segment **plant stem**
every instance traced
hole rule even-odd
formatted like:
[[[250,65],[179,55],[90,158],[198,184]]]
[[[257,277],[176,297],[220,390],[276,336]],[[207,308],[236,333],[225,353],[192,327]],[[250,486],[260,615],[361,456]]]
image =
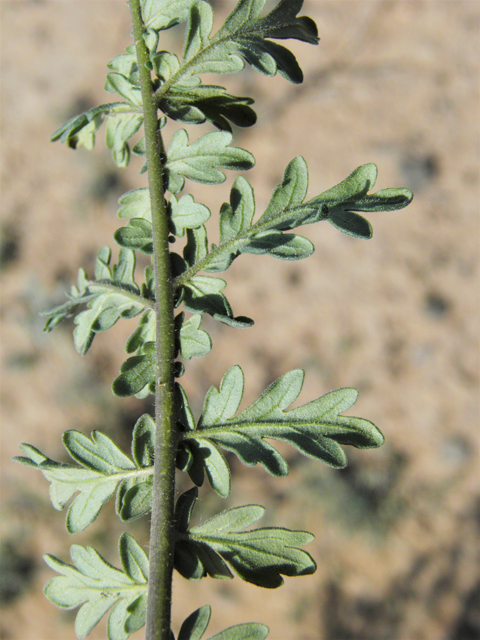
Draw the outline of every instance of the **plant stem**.
[[[156,310],[156,407],[155,414],[156,432],[149,569],[149,578],[146,635],[146,640],[170,640],[174,533],[175,451],[176,447],[175,438],[174,368],[175,350],[173,286],[169,257],[167,208],[164,192],[164,165],[165,153],[159,127],[151,75],[146,65],[149,60],[149,54],[143,38],[145,28],[142,18],[139,0],[130,0],[130,4],[143,103],[146,153],[152,215],[153,237],[153,259],[155,278]]]

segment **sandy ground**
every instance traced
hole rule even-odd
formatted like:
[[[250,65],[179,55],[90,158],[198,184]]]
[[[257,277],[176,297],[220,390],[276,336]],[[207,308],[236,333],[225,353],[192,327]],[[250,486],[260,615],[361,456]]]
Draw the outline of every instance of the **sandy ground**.
[[[238,362],[246,373],[246,404],[276,378],[296,366],[307,371],[302,403],[341,386],[356,386],[361,394],[354,411],[381,426],[387,442],[379,451],[348,451],[350,464],[345,471],[334,471],[285,450],[292,469],[287,479],[275,480],[259,469],[244,470],[233,460],[234,488],[226,503],[204,491],[201,502],[202,519],[228,506],[256,501],[268,507],[265,524],[309,529],[317,536],[309,549],[319,563],[316,575],[288,581],[280,590],[267,591],[236,581],[190,583],[176,576],[174,587],[174,630],[195,607],[211,602],[214,612],[208,636],[232,624],[253,620],[268,623],[272,640],[473,640],[480,637],[480,582],[478,544],[480,524],[478,379],[479,369],[479,107],[480,5],[474,1],[306,0],[304,12],[318,21],[321,46],[294,45],[307,79],[301,88],[251,72],[222,80],[235,94],[254,96],[259,118],[255,128],[237,132],[236,144],[254,152],[258,166],[249,173],[260,213],[290,158],[302,153],[310,167],[309,198],[342,180],[358,165],[373,161],[380,167],[377,187],[406,186],[416,192],[413,204],[405,211],[371,215],[375,235],[370,242],[350,239],[325,223],[303,229],[316,246],[315,254],[305,262],[287,263],[263,257],[242,257],[228,273],[227,293],[236,314],[254,317],[256,326],[244,332],[206,321],[215,345],[211,355],[191,363],[183,380],[198,416],[206,389]],[[116,201],[124,191],[146,184],[136,160],[122,173],[113,166],[100,134],[95,152],[74,151],[48,143],[49,136],[67,117],[109,99],[103,91],[105,63],[129,44],[129,16],[124,1],[2,1],[1,10],[2,205],[1,240],[2,411],[1,640],[70,640],[74,613],[60,612],[44,600],[41,587],[52,574],[40,557],[48,551],[67,560],[71,543],[92,544],[116,564],[116,540],[125,528],[147,545],[148,522],[120,525],[110,505],[83,535],[67,537],[63,515],[50,508],[47,484],[32,471],[9,462],[21,442],[30,442],[56,459],[63,456],[59,437],[64,430],[101,428],[128,448],[130,429],[146,404],[112,398],[109,387],[123,359],[123,343],[135,325],[126,321],[96,339],[89,355],[82,359],[73,349],[70,324],[46,336],[38,312],[58,303],[81,265],[91,273],[95,254],[117,228]],[[232,177],[214,190],[189,183],[188,191],[211,206],[213,225],[220,204],[227,199]],[[174,32],[164,42],[165,48],[181,46]],[[105,638],[103,624],[90,637]],[[215,2],[222,13],[234,3]]]

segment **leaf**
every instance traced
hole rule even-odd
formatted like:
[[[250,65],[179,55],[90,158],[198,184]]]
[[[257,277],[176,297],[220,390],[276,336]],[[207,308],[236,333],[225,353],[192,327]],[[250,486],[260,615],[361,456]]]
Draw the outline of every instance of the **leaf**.
[[[318,37],[316,25],[310,18],[305,17],[295,18],[303,4],[303,0],[283,0],[266,16],[259,18],[266,0],[241,0],[227,18],[224,24],[214,36],[210,36],[213,24],[213,11],[207,2],[198,2],[192,6],[188,21],[182,64],[176,75],[178,77],[203,73],[234,73],[243,69],[245,61],[265,75],[272,76],[278,72],[290,82],[299,83],[303,81],[303,74],[294,56],[289,50],[269,39],[296,39],[312,44],[318,44]]]
[[[302,531],[291,531],[279,528],[263,528],[245,531],[239,531],[257,521],[263,514],[264,508],[258,505],[247,505],[225,511],[198,526],[177,533],[174,564],[176,569],[187,579],[198,579],[207,575],[217,578],[227,578],[232,576],[225,563],[229,564],[242,579],[265,588],[276,588],[284,583],[282,575],[290,576],[309,575],[315,571],[316,566],[309,553],[297,548],[313,540],[313,535]],[[191,501],[197,498],[198,490],[189,492]]]
[[[75,319],[74,341],[76,349],[80,354],[85,355],[89,349],[96,333],[110,329],[120,318],[132,318],[141,313],[145,309],[144,305],[136,301],[121,293],[113,292],[99,294],[93,301],[88,303],[89,309],[78,314]]]
[[[126,352],[129,354],[142,349],[146,343],[155,341],[156,331],[156,316],[153,310],[149,309],[141,317],[138,328],[133,333],[128,340],[126,344]]]
[[[116,230],[114,237],[115,241],[122,247],[133,250],[138,250],[149,255],[153,255],[153,240],[152,223],[146,219],[138,218],[131,218],[127,226]]]
[[[226,131],[211,132],[202,136],[189,145],[189,139],[186,131],[182,129],[175,132],[170,142],[165,168],[167,176],[167,188],[171,193],[176,194],[184,188],[185,177],[200,183],[213,184],[225,182],[226,176],[220,169],[228,169],[240,171],[248,170],[254,166],[255,160],[249,152],[237,147],[228,147],[232,140],[232,134]]]
[[[185,321],[183,311],[176,319],[177,326],[181,325],[178,331],[179,335],[180,353],[185,360],[189,360],[195,356],[200,357],[210,353],[212,346],[212,342],[210,337],[206,331],[198,329],[202,320],[201,315],[197,314],[192,315],[189,319]]]
[[[171,197],[169,203],[170,219],[173,227],[173,231],[176,236],[182,237],[187,229],[194,229],[203,225],[211,216],[210,210],[204,205],[196,202],[191,195],[187,194],[182,196],[179,200],[174,196]]]
[[[328,214],[327,218],[331,224],[343,232],[354,237],[369,239],[372,235],[372,229],[370,223],[354,211],[360,211],[364,212],[391,211],[405,208],[411,201],[414,195],[407,189],[402,188],[396,189],[384,189],[372,194],[367,193],[375,184],[377,176],[377,167],[371,163],[359,167],[354,171],[342,182],[311,200],[305,205],[317,208],[321,205]],[[307,218],[302,224],[308,224],[316,219]]]
[[[18,457],[14,460],[38,469],[50,483],[50,496],[53,506],[58,510],[62,510],[73,497],[73,501],[67,511],[66,526],[69,533],[77,533],[83,530],[95,520],[105,502],[109,500],[117,489],[117,513],[124,519],[134,519],[140,511],[138,494],[147,492],[153,472],[153,459],[144,453],[138,453],[148,445],[141,443],[149,438],[145,435],[148,426],[151,432],[151,417],[146,415],[139,418],[134,433],[134,461],[127,456],[104,434],[98,431],[93,431],[90,438],[77,431],[72,430],[64,432],[63,443],[68,453],[80,466],[55,462],[30,445],[22,444],[21,449],[29,457]],[[137,496],[133,507],[124,507],[124,502],[132,502],[133,495]],[[124,497],[128,489],[138,488],[129,496]],[[145,510],[146,498],[143,498],[144,514],[150,509]]]
[[[195,272],[201,269],[208,273],[225,271],[240,253],[267,254],[277,258],[291,260],[303,259],[314,252],[313,244],[304,237],[283,232],[304,225],[327,220],[346,234],[366,238],[371,237],[371,225],[354,211],[389,211],[403,208],[410,203],[413,195],[408,189],[384,189],[372,194],[366,193],[375,184],[377,169],[372,163],[358,168],[342,183],[304,203],[308,187],[308,170],[304,159],[300,156],[293,159],[286,167],[281,184],[277,185],[263,215],[254,224],[255,202],[253,191],[247,180],[241,176],[234,181],[230,195],[230,202],[222,205],[220,212],[220,246],[212,245],[208,254],[199,257],[198,264],[189,262],[191,267],[196,267]],[[186,278],[181,280],[181,286],[186,284]]]
[[[235,318],[230,305],[225,296],[220,292],[226,287],[226,282],[219,278],[214,278],[207,276],[194,276],[187,281],[185,287],[183,301],[186,310],[193,312],[207,313],[221,322],[230,326],[241,328],[249,327],[253,325],[253,320],[245,317],[241,317]]]
[[[107,90],[111,92],[115,91],[130,104],[133,106],[142,107],[142,99],[140,87],[135,84],[127,77],[121,73],[112,72],[107,74]]]
[[[182,438],[187,445],[194,440],[200,450],[206,440],[236,454],[243,463],[250,466],[260,463],[274,476],[284,476],[288,474],[288,465],[283,456],[264,439],[275,439],[289,443],[306,456],[320,460],[332,467],[339,468],[344,467],[348,461],[340,445],[350,445],[360,448],[377,448],[385,441],[378,428],[366,419],[338,415],[355,404],[358,394],[355,389],[346,388],[331,392],[305,405],[289,411],[284,411],[299,395],[303,384],[304,372],[300,370],[291,371],[274,382],[256,401],[235,417],[243,394],[244,379],[242,370],[237,366],[229,370],[223,378],[219,392],[213,386],[206,395],[203,411],[196,430],[183,433]],[[192,468],[203,464],[196,447],[190,447],[193,457]]]
[[[144,24],[147,29],[164,30],[169,28],[186,20],[191,6],[198,0],[141,0],[141,8]]]
[[[48,566],[59,574],[48,581],[44,590],[46,597],[54,604],[63,609],[72,609],[80,607],[75,620],[75,631],[79,639],[85,639],[106,613],[111,609],[107,626],[107,636],[109,640],[127,640],[129,633],[124,630],[128,615],[128,606],[146,594],[148,583],[148,557],[131,535],[124,533],[119,540],[119,553],[122,565],[122,570],[114,568],[93,548],[73,545],[70,551],[73,565],[66,564],[50,554],[44,557]]]
[[[176,85],[169,89],[168,93],[164,94],[158,102],[158,107],[171,119],[187,124],[202,124],[207,121],[211,123],[220,130],[233,131],[230,123],[242,127],[249,127],[255,124],[257,117],[255,112],[250,106],[255,101],[251,98],[234,96],[228,93],[224,87],[213,85],[201,85],[196,87]]]
[[[107,121],[106,136],[106,147],[112,149],[114,162],[121,168],[128,166],[130,158],[130,149],[127,141],[139,130],[143,123],[143,114],[139,113],[116,113],[111,115]]]
[[[189,266],[192,266],[204,259],[208,253],[207,233],[204,224],[194,229],[187,229],[187,242],[183,251],[183,255],[186,262]]]
[[[314,250],[314,245],[307,239],[302,236],[294,234],[287,234],[279,232],[268,232],[254,236],[242,249],[242,253],[259,254],[267,254],[273,257],[285,260],[297,260],[306,258],[313,254]]]
[[[194,612],[186,619],[182,625],[178,636],[178,640],[201,640],[209,623],[211,615],[211,609],[210,605],[205,605]],[[230,627],[210,638],[209,640],[264,640],[268,634],[268,628],[264,625],[256,623],[246,623]]]
[[[139,105],[117,102],[98,106],[71,119],[56,131],[50,138],[52,142],[59,140],[74,149],[82,145],[88,150],[94,149],[95,141],[95,135],[105,119],[107,119],[106,140],[107,147],[112,149],[114,162],[121,167],[127,166],[130,158],[129,146],[127,142],[139,129],[143,123],[143,115]],[[124,83],[129,81],[119,74],[108,74],[122,78]],[[114,80],[116,86],[121,87],[118,81]],[[137,99],[132,96],[132,100]]]
[[[151,222],[151,208],[149,190],[147,187],[130,191],[121,196],[119,200],[120,207],[117,213],[119,218],[141,218]]]
[[[258,623],[245,623],[230,627],[210,638],[209,640],[265,640],[269,632],[269,628],[265,625]]]
[[[211,609],[210,605],[205,605],[194,612],[184,621],[179,631],[178,640],[201,640],[202,637],[209,623],[211,615]]]
[[[147,387],[150,393],[155,393],[155,342],[148,342],[144,344],[141,355],[133,356],[127,359],[122,365],[120,369],[120,374],[114,381],[112,387],[114,395],[121,397],[126,397],[138,394]]]

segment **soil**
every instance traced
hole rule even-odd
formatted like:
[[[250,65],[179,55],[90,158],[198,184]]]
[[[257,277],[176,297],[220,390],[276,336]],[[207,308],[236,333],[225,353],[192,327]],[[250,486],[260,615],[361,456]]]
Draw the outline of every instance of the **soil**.
[[[252,72],[220,79],[233,93],[255,97],[259,123],[253,129],[236,131],[235,144],[252,150],[258,165],[247,175],[255,189],[258,212],[262,212],[289,159],[301,153],[310,167],[309,198],[343,180],[356,166],[373,161],[380,167],[377,188],[404,186],[416,192],[412,205],[400,212],[371,214],[375,237],[369,242],[349,238],[325,223],[301,229],[316,246],[315,254],[304,262],[282,262],[252,255],[238,259],[226,275],[228,296],[236,314],[254,317],[255,327],[241,331],[205,320],[214,342],[212,354],[190,363],[183,381],[197,416],[206,391],[232,364],[240,363],[246,375],[245,405],[284,372],[301,366],[306,373],[302,404],[338,387],[353,386],[361,391],[354,412],[380,425],[387,443],[377,451],[348,450],[349,466],[337,472],[283,448],[292,470],[286,479],[273,479],[261,469],[245,469],[232,458],[233,492],[225,502],[203,489],[200,507],[202,520],[224,508],[254,502],[268,507],[264,525],[312,530],[317,539],[307,547],[319,565],[316,573],[269,592],[236,580],[190,582],[174,577],[174,631],[196,607],[210,602],[214,610],[207,637],[234,623],[260,621],[270,625],[272,640],[473,640],[480,637],[480,580],[478,546],[480,523],[479,450],[479,114],[480,4],[471,1],[343,0],[306,0],[303,12],[316,19],[321,38],[320,46],[292,45],[305,72],[305,83],[299,87]],[[64,459],[60,438],[65,429],[102,429],[128,449],[130,429],[149,403],[113,399],[109,388],[124,358],[123,346],[136,321],[124,321],[96,339],[86,359],[73,350],[71,322],[46,335],[39,312],[61,302],[80,265],[92,272],[95,253],[117,229],[116,200],[127,190],[146,185],[136,158],[124,172],[115,168],[99,134],[95,151],[73,150],[49,143],[50,134],[70,116],[112,99],[103,92],[105,63],[130,43],[129,15],[123,0],[69,2],[5,0],[1,3],[2,126],[1,321],[2,522],[0,532],[1,640],[72,640],[74,612],[58,611],[43,598],[42,586],[52,575],[40,557],[47,552],[67,560],[70,543],[91,544],[116,565],[116,541],[125,528],[147,546],[149,522],[118,523],[110,504],[87,532],[70,538],[64,529],[64,514],[51,509],[46,482],[35,472],[10,462],[21,442],[31,443],[55,459]],[[215,219],[234,176],[215,189],[188,183],[188,191],[212,208],[211,239],[215,241]],[[181,47],[181,29],[175,28],[162,41],[165,49]],[[225,15],[234,2],[214,2],[220,16]],[[95,640],[106,637],[103,622],[90,636]]]

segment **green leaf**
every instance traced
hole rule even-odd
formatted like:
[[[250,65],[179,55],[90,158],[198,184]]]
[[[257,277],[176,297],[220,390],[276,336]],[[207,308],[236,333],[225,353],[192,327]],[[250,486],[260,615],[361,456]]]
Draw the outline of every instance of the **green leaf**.
[[[146,596],[148,581],[148,558],[133,537],[124,532],[119,541],[119,553],[122,564],[122,570],[114,568],[93,548],[73,545],[70,551],[73,565],[66,564],[52,555],[46,555],[45,560],[48,566],[59,574],[48,581],[44,590],[46,597],[54,604],[63,609],[72,609],[80,607],[75,620],[75,631],[78,638],[85,639],[106,613],[111,609],[107,626],[107,636],[109,640],[127,640],[129,632],[125,631],[125,624],[129,615],[128,606],[142,596]]]
[[[225,271],[240,253],[267,254],[277,258],[291,260],[302,259],[312,254],[314,250],[312,243],[300,235],[283,233],[288,230],[304,225],[327,220],[346,234],[364,238],[371,237],[371,225],[354,211],[389,211],[403,208],[409,204],[413,196],[409,189],[384,189],[372,194],[366,193],[375,183],[377,170],[374,164],[360,166],[345,180],[335,187],[304,203],[308,187],[308,170],[304,159],[300,156],[293,159],[285,169],[282,182],[277,186],[263,215],[254,224],[255,202],[253,191],[247,180],[241,176],[234,181],[230,196],[230,202],[222,205],[220,212],[220,246],[211,245],[210,253],[200,256],[197,263],[189,262],[191,267],[211,273]],[[185,285],[187,281],[185,277],[178,285]]]
[[[163,30],[167,29],[186,20],[191,6],[198,0],[142,0],[141,3],[142,16],[146,29]]]
[[[153,310],[149,309],[141,317],[138,328],[133,333],[128,340],[126,344],[126,352],[130,354],[142,349],[146,343],[155,341],[156,331],[156,316]]]
[[[372,194],[367,193],[375,184],[377,176],[377,167],[371,163],[359,167],[354,171],[342,182],[311,200],[305,205],[315,208],[322,207],[328,214],[327,218],[331,224],[343,232],[354,237],[369,239],[372,235],[372,229],[370,223],[354,211],[360,211],[364,212],[391,211],[405,208],[411,201],[414,195],[407,189],[402,188],[396,189],[392,188],[384,189]],[[302,224],[307,224],[317,220],[308,218]]]
[[[314,250],[314,245],[307,239],[302,236],[293,234],[288,234],[280,232],[268,232],[255,235],[247,244],[243,246],[241,252],[259,255],[266,254],[279,259],[288,260],[297,260],[306,258],[313,254]]]
[[[107,148],[112,149],[113,160],[121,168],[128,166],[130,158],[130,149],[127,141],[138,131],[143,123],[143,114],[139,113],[114,113],[107,119],[106,136],[106,144]]]
[[[78,314],[75,319],[74,341],[76,349],[80,354],[85,355],[90,347],[96,333],[110,329],[120,318],[132,318],[141,313],[145,307],[141,302],[137,302],[120,293],[113,292],[109,292],[98,295],[93,301],[88,303],[89,309]]]
[[[210,638],[209,640],[265,640],[269,632],[269,628],[265,625],[258,623],[245,623],[230,627]]]
[[[133,218],[129,220],[128,225],[117,230],[114,234],[115,241],[122,247],[134,250],[138,250],[149,255],[153,254],[153,240],[152,223],[146,219],[138,218]]]
[[[193,312],[207,313],[219,321],[232,327],[245,328],[253,325],[253,320],[245,317],[234,317],[231,307],[227,299],[221,292],[225,288],[226,284],[224,280],[207,276],[194,276],[187,281],[185,287],[183,301],[186,310]]]
[[[176,194],[184,188],[185,177],[200,183],[213,184],[225,182],[226,176],[220,169],[228,169],[240,171],[248,170],[254,166],[255,160],[249,152],[237,147],[228,147],[232,140],[232,134],[226,131],[211,132],[202,136],[189,145],[189,139],[186,131],[182,129],[175,132],[170,142],[165,168],[167,175],[167,187],[170,192]]]
[[[48,318],[43,331],[49,332],[66,318],[72,316],[79,305],[90,301],[99,295],[97,291],[92,291],[89,287],[90,283],[83,268],[78,270],[77,286],[73,285],[71,288],[71,293],[67,294],[68,300],[67,302],[50,310],[45,311],[40,313],[40,315]],[[105,248],[104,246],[100,251],[101,254]]]
[[[149,190],[147,187],[130,191],[121,196],[119,200],[120,207],[117,213],[119,218],[141,218],[151,222],[151,208]]]
[[[82,114],[75,116],[53,133],[50,139],[53,142],[59,140],[64,143],[69,147],[74,149],[80,146],[85,146],[86,149],[90,150],[94,147],[95,141],[95,134],[102,124],[105,117],[109,114],[117,109],[122,109],[129,106],[124,103],[108,103],[91,109]]]
[[[140,87],[130,81],[128,77],[120,73],[113,72],[107,74],[107,90],[111,92],[115,91],[130,104],[133,106],[142,107],[142,99]]]
[[[98,431],[92,432],[91,439],[77,431],[71,430],[64,433],[63,438],[64,445],[71,458],[78,463],[81,467],[55,462],[30,445],[22,444],[21,449],[29,457],[17,457],[16,460],[40,470],[50,483],[50,496],[53,506],[60,511],[73,498],[66,517],[66,526],[69,533],[77,533],[83,530],[95,520],[104,503],[110,499],[117,489],[117,513],[124,519],[133,519],[140,510],[138,496],[134,508],[125,509],[123,518],[124,501],[131,502],[133,494],[146,493],[146,487],[150,485],[153,468],[153,459],[144,453],[140,454],[141,447],[145,448],[147,444],[141,444],[148,439],[145,434],[147,427],[151,429],[151,416],[141,416],[134,430],[135,463],[127,456],[104,434]],[[128,497],[124,498],[125,494],[135,486],[140,487]]]
[[[213,85],[201,85],[196,87],[176,85],[170,88],[168,92],[162,96],[158,102],[158,107],[171,119],[187,124],[202,124],[207,121],[212,123],[218,129],[231,132],[232,128],[230,122],[237,126],[244,127],[249,127],[255,124],[257,118],[255,112],[250,106],[255,101],[251,98],[234,96],[229,94],[224,87]]]
[[[211,214],[209,209],[205,205],[195,202],[194,198],[187,194],[182,196],[179,200],[174,196],[171,197],[169,203],[170,219],[173,227],[173,231],[176,236],[183,237],[186,229],[194,229],[200,227],[209,219]]]
[[[155,393],[155,342],[149,342],[144,344],[141,355],[133,356],[127,359],[122,365],[120,369],[120,374],[114,381],[112,387],[114,395],[121,397],[126,397],[138,394],[147,387],[150,393]]]
[[[185,260],[188,265],[192,266],[204,259],[208,253],[207,233],[204,224],[194,229],[187,229],[187,242],[184,249],[183,254]]]
[[[313,540],[313,535],[302,531],[291,531],[280,528],[264,528],[245,531],[239,531],[257,521],[263,514],[264,508],[258,505],[247,505],[225,511],[198,526],[191,528],[187,531],[178,531],[174,563],[177,570],[187,579],[198,579],[207,575],[217,578],[226,578],[233,577],[225,562],[244,580],[266,588],[276,588],[284,583],[282,575],[290,576],[307,575],[315,572],[316,566],[310,554],[296,547],[301,546]],[[191,502],[198,494],[191,490],[189,497]]]
[[[255,212],[255,201],[253,189],[249,183],[243,176],[239,176],[235,180],[232,186],[230,197],[230,203],[223,204],[220,213],[220,242],[225,243],[250,230]]]
[[[213,11],[207,2],[199,2],[193,5],[189,16],[182,63],[175,79],[188,75],[204,73],[234,73],[243,69],[245,61],[265,75],[272,76],[278,72],[290,82],[299,83],[303,81],[303,74],[294,56],[289,50],[269,39],[296,39],[312,44],[318,44],[318,37],[316,25],[309,17],[295,17],[302,7],[304,0],[282,0],[268,15],[259,18],[265,4],[265,0],[240,0],[221,28],[214,36],[210,37],[213,24]]]
[[[184,621],[179,631],[178,640],[201,640],[202,637],[209,623],[211,615],[211,609],[210,605],[205,605],[194,612]]]
[[[186,619],[182,625],[178,636],[178,640],[201,640],[209,623],[211,615],[211,609],[210,605],[205,605],[194,612]],[[210,638],[209,640],[265,640],[268,634],[268,628],[264,625],[256,623],[246,623],[230,627]]]
[[[277,380],[252,404],[235,417],[243,394],[244,380],[242,370],[236,365],[225,374],[219,392],[212,386],[205,399],[204,408],[196,430],[186,432],[181,436],[187,444],[194,440],[199,448],[207,441],[235,453],[243,463],[252,466],[260,462],[271,475],[282,476],[288,475],[288,466],[284,458],[265,438],[287,442],[308,457],[320,460],[332,467],[339,468],[344,467],[347,461],[341,445],[350,445],[360,448],[376,448],[385,441],[378,428],[366,419],[338,415],[355,404],[359,392],[354,389],[346,388],[331,392],[305,405],[289,411],[284,411],[299,395],[303,384],[304,372],[300,370],[291,371]],[[203,463],[195,447],[190,448],[195,459],[192,468]]]
[[[180,351],[182,356],[185,360],[189,360],[194,356],[200,357],[210,353],[212,346],[212,342],[210,337],[207,332],[199,329],[202,320],[201,315],[197,314],[192,315],[189,319],[185,321],[183,311],[176,319],[177,326],[181,325],[178,331],[179,335]]]
[[[124,167],[128,165],[130,154],[129,146],[127,142],[139,129],[143,123],[143,115],[139,104],[131,103],[117,102],[98,106],[71,119],[56,131],[51,137],[51,141],[59,140],[72,148],[83,146],[89,150],[93,149],[95,142],[95,135],[105,119],[107,119],[106,141],[107,147],[112,149],[114,162],[120,167]],[[110,74],[116,77],[114,82],[118,89],[123,82],[129,84],[128,80],[118,73]],[[138,99],[132,95],[132,101]],[[117,78],[123,78],[118,83]],[[113,89],[114,85],[108,84]],[[133,91],[134,87],[130,85]]]

